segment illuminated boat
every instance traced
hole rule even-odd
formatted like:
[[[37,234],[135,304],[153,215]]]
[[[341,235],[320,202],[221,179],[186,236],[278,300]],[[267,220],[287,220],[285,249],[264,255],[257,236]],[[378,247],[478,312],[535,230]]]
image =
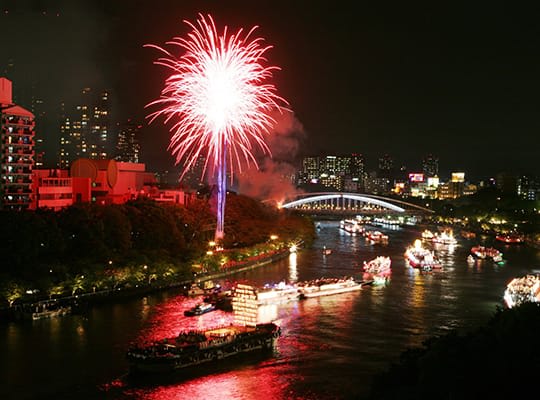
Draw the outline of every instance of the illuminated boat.
[[[345,219],[340,221],[340,229],[342,229],[347,232],[353,235],[359,234],[363,234],[365,232],[365,228],[364,227],[359,220],[355,219]]]
[[[519,244],[524,242],[524,238],[522,235],[514,234],[501,234],[496,236],[496,240],[508,244]]]
[[[184,315],[187,316],[198,316],[216,310],[216,306],[214,304],[208,303],[199,303],[192,308],[188,310],[184,311]]]
[[[492,247],[486,247],[478,245],[471,248],[471,254],[480,259],[491,259],[497,263],[504,263],[503,254],[498,250]]]
[[[420,269],[426,271],[430,271],[434,269],[442,269],[442,264],[435,255],[433,251],[423,248],[420,240],[416,240],[413,246],[409,246],[406,250],[405,255],[406,259],[411,267]]]
[[[256,290],[257,301],[259,305],[279,304],[298,299],[299,294],[299,290],[296,285],[288,284],[281,282],[276,285],[266,285],[261,289]]]
[[[364,283],[356,281],[353,277],[346,277],[344,278],[321,278],[314,280],[303,282],[298,284],[299,292],[299,298],[301,299],[317,297],[337,294],[354,291],[362,289]]]
[[[323,255],[330,255],[332,253],[332,249],[326,248],[326,246],[324,246],[322,251]]]
[[[366,239],[373,243],[387,243],[388,241],[388,235],[386,235],[379,231],[367,231],[365,235]]]
[[[62,316],[70,314],[72,310],[70,305],[62,306],[55,303],[51,303],[49,304],[45,304],[33,306],[23,306],[21,310],[16,313],[16,318],[24,319],[37,320],[42,319],[53,318]]]
[[[540,302],[540,277],[537,275],[528,275],[519,278],[515,278],[508,284],[504,293],[504,301],[508,308],[514,307],[526,302]]]
[[[367,280],[372,279],[374,284],[382,284],[386,283],[391,274],[391,261],[390,257],[383,256],[379,256],[367,262],[364,262],[363,268],[365,272],[364,275],[364,279]]]
[[[434,233],[431,231],[427,229],[422,232],[422,239],[431,241],[434,237]]]
[[[464,238],[468,239],[472,239],[476,238],[476,233],[469,231],[467,231],[463,230],[462,232],[461,230],[461,234]]]
[[[441,244],[446,245],[456,245],[457,241],[453,235],[453,233],[451,230],[447,230],[440,233],[436,233],[433,237],[432,239],[433,243]]]
[[[280,327],[274,323],[256,324],[258,307],[254,289],[250,286],[238,284],[235,289],[233,308],[235,315],[235,323],[230,325],[195,331],[194,330],[182,332],[173,337],[165,338],[143,346],[133,346],[128,350],[126,355],[129,365],[131,374],[144,373],[163,373],[177,371],[185,371],[203,365],[211,365],[244,353],[263,352],[272,352],[275,346],[277,338],[281,335]]]

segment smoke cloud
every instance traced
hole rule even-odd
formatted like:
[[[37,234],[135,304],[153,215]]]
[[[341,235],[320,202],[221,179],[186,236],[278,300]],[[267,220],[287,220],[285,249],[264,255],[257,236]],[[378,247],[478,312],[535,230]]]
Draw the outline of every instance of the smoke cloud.
[[[287,198],[292,197],[300,192],[295,186],[296,158],[306,136],[303,126],[292,111],[285,110],[281,113],[277,112],[272,116],[276,122],[266,141],[272,154],[259,160],[259,169],[253,166],[237,176],[238,193],[262,200],[271,201],[277,204],[281,203]]]

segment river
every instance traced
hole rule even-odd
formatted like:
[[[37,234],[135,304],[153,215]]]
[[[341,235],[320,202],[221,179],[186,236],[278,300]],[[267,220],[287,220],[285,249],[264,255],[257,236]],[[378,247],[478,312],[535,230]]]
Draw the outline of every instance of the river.
[[[337,277],[359,273],[362,263],[382,254],[392,258],[392,279],[384,286],[367,286],[360,291],[287,303],[265,311],[275,318],[283,331],[273,357],[226,362],[209,373],[190,376],[186,379],[133,380],[128,377],[125,353],[129,344],[173,335],[183,328],[200,328],[231,321],[231,313],[216,311],[197,317],[185,317],[182,312],[201,299],[183,297],[177,289],[139,298],[127,299],[117,303],[98,305],[79,315],[70,315],[49,320],[5,322],[0,324],[0,399],[146,399],[150,400],[183,399],[221,400],[226,399],[345,399],[360,398],[367,393],[373,375],[389,366],[406,348],[419,345],[430,336],[445,333],[453,329],[468,330],[485,323],[502,303],[502,297],[506,284],[514,277],[540,271],[540,251],[527,246],[495,244],[487,238],[469,240],[460,237],[456,248],[436,248],[437,253],[443,262],[443,270],[424,274],[406,265],[403,255],[405,248],[421,235],[413,226],[396,230],[382,229],[390,237],[387,245],[369,245],[363,237],[349,235],[339,229],[338,222],[322,221],[318,237],[313,246],[278,262],[233,276],[235,280],[258,285],[285,280],[300,281],[321,277]],[[479,244],[493,245],[503,252],[507,263],[501,266],[482,260],[471,267],[465,260],[472,245]],[[322,255],[323,245],[333,250],[330,255]],[[225,286],[232,281],[220,281]]]

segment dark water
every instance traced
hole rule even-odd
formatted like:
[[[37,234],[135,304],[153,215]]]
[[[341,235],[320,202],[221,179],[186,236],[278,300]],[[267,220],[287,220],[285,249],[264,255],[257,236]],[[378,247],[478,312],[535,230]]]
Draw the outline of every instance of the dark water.
[[[421,235],[412,228],[385,232],[391,236],[388,245],[369,246],[362,237],[353,237],[341,232],[336,222],[324,222],[314,249],[303,251],[273,265],[237,275],[235,279],[258,284],[283,280],[305,280],[318,277],[352,275],[358,272],[362,263],[379,255],[391,256],[393,270],[390,282],[386,286],[366,287],[361,291],[293,302],[263,311],[277,318],[283,332],[273,358],[240,360],[220,366],[215,370],[183,379],[154,381],[132,381],[126,376],[127,366],[124,356],[128,344],[146,339],[172,336],[180,329],[202,327],[231,321],[231,314],[218,311],[198,317],[183,317],[183,311],[201,299],[185,298],[175,291],[93,308],[84,314],[66,316],[58,319],[0,324],[0,399],[145,399],[154,400],[177,399],[331,399],[359,398],[367,393],[372,375],[387,367],[407,347],[420,345],[427,337],[455,329],[466,330],[484,324],[502,302],[502,296],[506,285],[513,277],[540,270],[540,252],[529,247],[496,245],[503,253],[508,262],[502,267],[486,261],[473,266],[467,265],[466,260],[470,247],[476,243],[493,244],[488,241],[459,239],[459,245],[452,251],[440,247],[438,254],[446,266],[443,271],[424,275],[406,266],[403,256],[404,249]],[[322,256],[323,245],[334,250],[331,255]]]

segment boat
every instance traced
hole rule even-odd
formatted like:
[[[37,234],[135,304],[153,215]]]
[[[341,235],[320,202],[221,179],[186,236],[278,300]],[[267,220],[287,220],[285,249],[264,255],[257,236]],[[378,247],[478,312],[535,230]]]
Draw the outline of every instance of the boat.
[[[324,246],[322,252],[323,255],[330,255],[332,253],[332,249],[326,248],[326,246]]]
[[[540,276],[531,274],[518,278],[513,278],[507,286],[504,293],[504,301],[508,308],[514,307],[526,302],[540,302]]]
[[[379,256],[367,262],[364,262],[363,268],[364,270],[364,279],[367,280],[372,279],[374,284],[382,284],[386,283],[391,274],[391,261],[390,257],[384,256]]]
[[[360,221],[356,219],[345,219],[340,221],[340,229],[341,229],[353,235],[359,234],[363,234],[365,232],[365,228],[364,227]]]
[[[304,282],[298,284],[299,292],[299,298],[303,299],[323,296],[337,294],[354,291],[362,289],[363,281],[357,281],[351,277],[346,277],[342,278],[321,278]]]
[[[525,240],[523,235],[515,234],[498,234],[500,235],[496,235],[496,240],[497,240],[506,244],[520,244],[524,242]]]
[[[260,305],[279,304],[288,302],[293,300],[297,300],[299,295],[299,290],[297,285],[292,284],[288,284],[284,282],[280,282],[280,283],[272,285],[266,285],[261,289],[256,290],[257,301],[259,306]]]
[[[24,304],[15,306],[13,315],[15,319],[34,320],[53,318],[71,314],[72,310],[72,305],[68,303],[62,302],[54,299],[52,300],[41,301],[33,304]]]
[[[374,244],[377,243],[387,243],[388,241],[388,235],[386,235],[379,231],[367,231],[365,235],[366,239],[370,241],[370,242]]]
[[[214,365],[224,359],[228,359],[246,353],[272,352],[281,333],[280,327],[273,322],[257,324],[257,311],[258,307],[254,288],[248,285],[238,284],[234,290],[233,309],[235,320],[233,324],[201,330],[182,331],[175,336],[158,340],[142,346],[136,345],[129,348],[126,355],[129,365],[130,374],[159,374],[191,370],[203,365]]]
[[[467,263],[469,264],[473,264],[475,263],[475,259],[470,253],[467,258]]]
[[[421,241],[418,238],[414,243],[414,245],[410,246],[406,249],[405,256],[408,262],[411,267],[420,269],[424,271],[431,271],[434,269],[442,269],[442,264],[435,255],[433,251],[422,247]]]
[[[196,283],[192,283],[190,287],[187,291],[187,296],[194,297],[198,296],[203,295],[207,292],[197,284]]]
[[[422,233],[422,239],[430,241],[433,239],[434,235],[435,234],[431,231],[427,229],[425,229]]]
[[[208,303],[199,303],[195,305],[195,306],[188,310],[185,310],[184,313],[185,316],[198,316],[216,310],[216,306],[214,304]]]
[[[492,247],[487,247],[478,245],[471,248],[471,254],[480,259],[492,259],[496,263],[500,264],[504,263],[503,254],[499,250]]]
[[[432,239],[433,243],[447,245],[456,245],[457,241],[454,236],[452,230],[446,230],[439,233],[435,233]]]
[[[476,238],[476,233],[470,231],[462,230],[461,233],[462,236],[467,239],[472,239]]]
[[[20,310],[16,311],[15,316],[17,319],[36,320],[52,318],[58,317],[66,315],[71,314],[72,310],[71,306],[67,305],[61,305],[54,303],[47,304],[42,304],[27,306],[23,306]]]

